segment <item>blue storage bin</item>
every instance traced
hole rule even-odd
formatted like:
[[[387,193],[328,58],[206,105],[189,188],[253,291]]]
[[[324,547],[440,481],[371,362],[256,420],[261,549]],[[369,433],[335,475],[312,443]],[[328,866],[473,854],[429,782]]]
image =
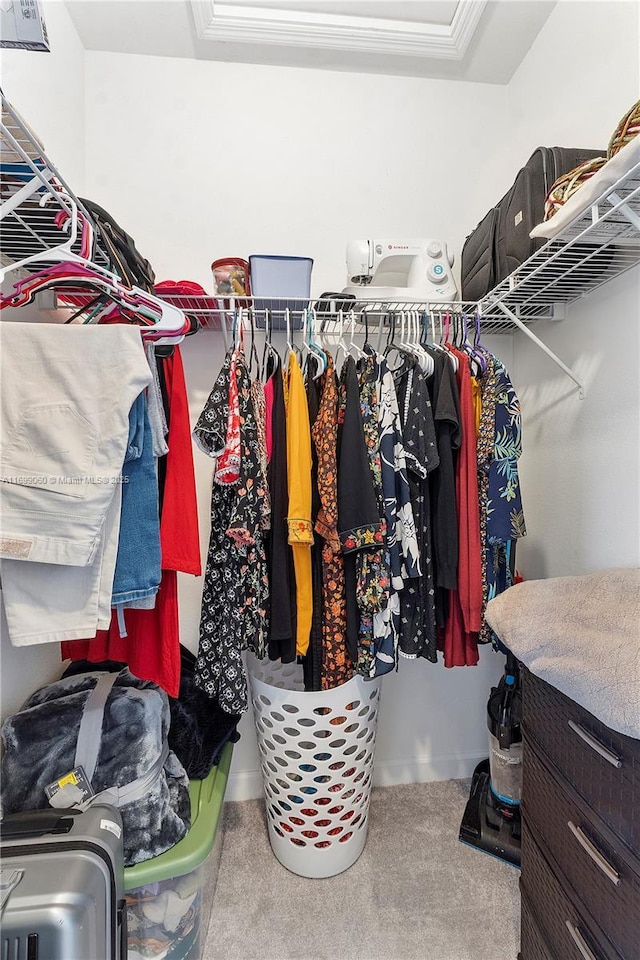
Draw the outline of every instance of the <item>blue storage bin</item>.
[[[251,255],[249,259],[252,295],[257,313],[257,326],[262,329],[266,326],[261,310],[270,309],[272,329],[285,329],[285,311],[288,306],[291,312],[291,329],[300,329],[302,325],[302,313],[306,307],[311,295],[311,274],[314,260],[306,257]]]

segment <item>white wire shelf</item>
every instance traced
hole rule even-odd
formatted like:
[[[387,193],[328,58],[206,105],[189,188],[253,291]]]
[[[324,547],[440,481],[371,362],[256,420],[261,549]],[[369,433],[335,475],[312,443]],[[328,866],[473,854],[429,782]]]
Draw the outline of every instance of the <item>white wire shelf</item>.
[[[72,254],[80,255],[81,246],[81,230],[74,242],[69,244],[70,236],[68,232],[72,218],[78,210],[93,224],[91,217],[47,156],[41,142],[2,94],[0,125],[0,191],[1,259],[4,273],[18,266],[26,273],[41,269],[48,251],[69,249]],[[108,258],[98,241],[94,240],[92,260],[98,265],[106,268],[109,264]],[[64,215],[65,225],[58,225],[55,218]]]

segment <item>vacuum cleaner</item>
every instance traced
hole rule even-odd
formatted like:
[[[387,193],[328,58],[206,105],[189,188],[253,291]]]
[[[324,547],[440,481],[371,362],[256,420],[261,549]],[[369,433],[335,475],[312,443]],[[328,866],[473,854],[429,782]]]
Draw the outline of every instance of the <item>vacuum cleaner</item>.
[[[507,652],[504,673],[497,686],[492,688],[487,707],[489,758],[481,762],[474,771],[469,799],[466,806],[459,833],[461,841],[519,867],[521,848],[521,831],[520,806],[522,786],[522,740],[520,727],[521,717],[521,677],[519,664],[511,653]]]

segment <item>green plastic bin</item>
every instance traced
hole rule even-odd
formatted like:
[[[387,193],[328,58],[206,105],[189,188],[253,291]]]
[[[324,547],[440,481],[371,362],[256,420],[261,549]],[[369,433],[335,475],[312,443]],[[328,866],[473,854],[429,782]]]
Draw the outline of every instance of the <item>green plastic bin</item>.
[[[206,938],[217,880],[222,844],[221,815],[233,750],[233,743],[226,743],[220,761],[205,780],[190,780],[191,826],[185,838],[163,854],[125,869],[125,888],[127,900],[128,945],[128,960],[200,960]]]

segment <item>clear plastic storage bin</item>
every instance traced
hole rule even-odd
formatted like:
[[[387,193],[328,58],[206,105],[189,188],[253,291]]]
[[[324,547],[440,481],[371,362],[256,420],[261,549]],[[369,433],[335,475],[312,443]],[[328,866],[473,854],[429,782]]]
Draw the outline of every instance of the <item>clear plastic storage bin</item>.
[[[190,780],[191,826],[186,837],[164,854],[125,869],[125,887],[127,903],[128,942],[128,960],[201,960],[208,929],[217,881],[223,837],[220,821],[233,750],[233,745],[229,742],[224,748],[220,761],[205,780]]]

